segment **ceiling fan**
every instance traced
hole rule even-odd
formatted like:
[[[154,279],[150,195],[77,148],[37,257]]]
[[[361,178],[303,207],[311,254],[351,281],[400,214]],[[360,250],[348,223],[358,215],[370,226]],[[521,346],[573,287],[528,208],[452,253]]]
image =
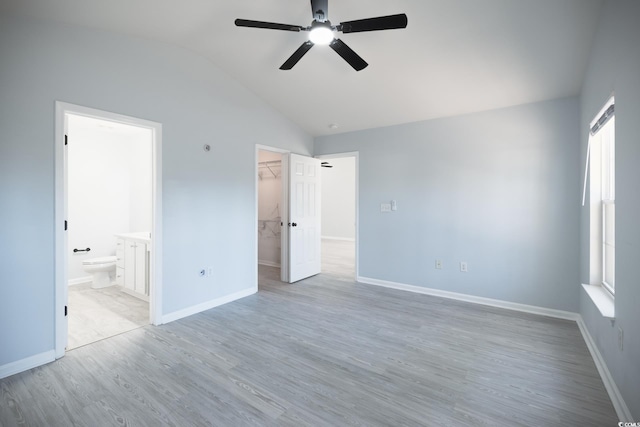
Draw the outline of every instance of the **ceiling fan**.
[[[328,19],[328,0],[311,0],[311,4],[313,20],[310,26],[306,27],[301,26],[241,19],[235,19],[235,26],[279,30],[296,32],[309,31],[309,40],[303,43],[279,69],[284,70],[289,70],[316,44],[329,46],[357,71],[364,69],[369,64],[338,38],[334,38],[334,32],[350,33],[394,29],[406,28],[408,22],[406,14],[399,14],[351,21],[343,22],[333,27]]]

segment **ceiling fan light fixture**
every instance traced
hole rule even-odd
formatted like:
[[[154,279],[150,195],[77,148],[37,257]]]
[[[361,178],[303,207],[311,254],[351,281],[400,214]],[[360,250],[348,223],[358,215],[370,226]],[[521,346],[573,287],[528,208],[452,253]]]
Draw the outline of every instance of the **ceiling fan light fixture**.
[[[315,44],[328,45],[333,50],[355,70],[360,71],[368,66],[367,62],[363,59],[339,38],[335,37],[335,32],[352,33],[386,30],[406,28],[408,20],[406,14],[399,14],[341,22],[336,26],[332,26],[327,13],[329,0],[310,0],[313,20],[310,26],[306,27],[302,26],[244,19],[235,19],[235,25],[241,27],[257,28],[295,32],[309,32],[309,40],[303,42],[293,54],[280,66],[280,70],[291,70]]]
[[[327,22],[323,23],[314,22],[310,31],[309,36],[309,40],[313,43],[319,45],[328,45],[334,38],[332,29],[329,23],[328,25]]]

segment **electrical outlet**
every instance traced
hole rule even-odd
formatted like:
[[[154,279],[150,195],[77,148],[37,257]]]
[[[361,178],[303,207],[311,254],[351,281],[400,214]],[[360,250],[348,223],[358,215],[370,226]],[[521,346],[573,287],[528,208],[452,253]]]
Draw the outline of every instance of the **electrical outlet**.
[[[461,263],[460,261],[460,271],[463,272],[468,272],[467,262],[462,261]]]
[[[624,333],[622,327],[619,327],[618,330],[618,342],[619,350],[622,351],[623,351],[623,345]]]
[[[435,262],[435,268],[438,269],[442,269],[443,267],[442,260],[438,259],[436,259]]]
[[[210,277],[213,275],[213,267],[208,267],[207,270],[207,276]]]
[[[391,203],[383,203],[380,205],[381,211],[382,212],[391,212]]]

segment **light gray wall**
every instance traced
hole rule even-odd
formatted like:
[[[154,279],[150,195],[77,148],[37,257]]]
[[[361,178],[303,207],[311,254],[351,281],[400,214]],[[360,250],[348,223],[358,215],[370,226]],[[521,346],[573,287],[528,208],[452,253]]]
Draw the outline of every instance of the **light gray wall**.
[[[579,168],[578,99],[570,98],[456,117],[316,138],[314,151],[316,155],[359,150],[360,275],[365,277],[574,312],[578,311]],[[398,211],[389,213],[380,213],[380,203],[397,200]],[[435,258],[443,259],[444,267],[441,271],[433,268]],[[460,273],[459,261],[468,262],[468,273]]]
[[[589,123],[611,95],[615,91],[616,113],[615,143],[616,147],[616,272],[615,325],[603,319],[590,299],[581,291],[580,312],[635,420],[640,420],[640,283],[636,268],[640,259],[640,40],[640,2],[633,0],[614,0],[605,4],[583,87],[581,99],[581,150],[582,174],[584,169]],[[581,209],[581,260],[580,277],[583,283],[589,283],[589,225],[588,208]],[[620,326],[624,331],[624,350],[619,352],[617,331]]]
[[[255,168],[255,143],[284,148],[303,154],[312,154],[313,139],[208,61],[186,50],[160,43],[109,33],[2,16],[0,22],[0,266],[0,366],[52,350],[54,345],[54,107],[57,100],[160,122],[163,126],[163,164],[164,302],[162,310],[166,314],[255,286],[256,250]],[[202,266],[212,266],[216,272],[211,278],[200,278],[197,273]],[[205,143],[212,146],[211,152],[205,153],[202,148]]]
[[[322,161],[328,161],[334,168],[321,168],[322,210],[321,214],[322,220],[321,228],[323,237],[329,237],[347,239],[355,239],[355,198],[356,194],[355,175],[355,157],[346,157],[342,158],[322,159]]]

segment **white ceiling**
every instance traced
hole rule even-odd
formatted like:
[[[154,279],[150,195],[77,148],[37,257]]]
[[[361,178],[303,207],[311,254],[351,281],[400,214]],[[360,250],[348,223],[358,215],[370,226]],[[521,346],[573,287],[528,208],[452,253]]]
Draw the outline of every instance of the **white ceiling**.
[[[579,94],[602,3],[596,0],[329,0],[329,19],[335,24],[343,21],[401,13],[409,15],[407,29],[337,35],[370,64],[364,71],[356,72],[328,47],[316,46],[289,72],[277,69],[306,39],[308,33],[235,27],[234,20],[240,18],[306,26],[312,22],[309,0],[108,0],[2,0],[0,11],[27,15],[40,19],[57,21],[149,38],[181,46],[203,55],[314,136],[385,126],[517,105]],[[329,129],[331,123],[339,124],[338,129]]]

